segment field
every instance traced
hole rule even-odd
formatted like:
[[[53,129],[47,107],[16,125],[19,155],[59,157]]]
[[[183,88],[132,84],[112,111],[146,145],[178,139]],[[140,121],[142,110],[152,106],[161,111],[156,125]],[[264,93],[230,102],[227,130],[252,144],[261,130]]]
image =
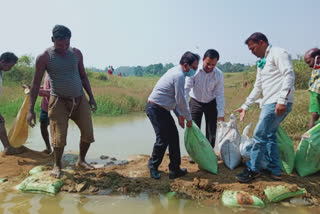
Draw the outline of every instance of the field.
[[[154,85],[159,78],[157,77],[123,77],[113,76],[95,72],[88,72],[88,76],[90,80],[92,88],[98,107],[98,109],[94,116],[113,116],[131,113],[132,112],[143,112],[148,97],[151,92]],[[295,102],[293,106],[293,110],[281,125],[295,142],[299,142],[301,136],[308,128],[308,123],[310,116],[308,112],[309,98],[307,89],[298,89],[294,92],[295,98]],[[248,78],[246,73],[225,73],[225,95],[226,101],[225,116],[227,121],[234,110],[241,106],[252,89],[252,85],[249,81],[245,88],[243,83]],[[0,112],[5,117],[9,124],[16,115],[24,99],[23,89],[17,83],[7,82],[4,78],[4,84],[2,94],[0,98]],[[249,122],[253,122],[254,127],[258,119],[260,110],[257,104],[250,108],[244,121],[237,123],[240,133]],[[38,97],[35,107],[35,111],[39,114],[41,97]],[[253,127],[249,132],[252,136]]]

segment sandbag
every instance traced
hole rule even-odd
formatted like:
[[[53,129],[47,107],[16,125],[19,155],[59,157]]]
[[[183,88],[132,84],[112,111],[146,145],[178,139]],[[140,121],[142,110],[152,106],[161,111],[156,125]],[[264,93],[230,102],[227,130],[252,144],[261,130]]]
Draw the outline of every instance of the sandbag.
[[[203,169],[212,173],[216,174],[218,173],[218,169],[217,158],[213,150],[211,145],[207,139],[202,133],[200,129],[198,127],[193,121],[192,123],[192,127],[187,127],[185,130],[184,141],[186,150],[191,158],[199,165],[199,167]]]
[[[30,171],[29,169],[29,174],[32,175],[36,174],[45,170],[46,167],[44,166],[37,166],[33,167]]]
[[[226,190],[223,192],[222,199],[223,205],[229,207],[246,207],[263,208],[265,205],[263,201],[259,198],[255,196],[245,192],[241,191],[238,191]]]
[[[8,179],[6,178],[0,178],[0,184],[1,184],[8,181]]]
[[[233,113],[230,117],[230,121],[229,122],[225,122],[219,121],[218,124],[217,130],[216,145],[218,145],[218,147],[221,158],[226,166],[227,167],[232,170],[238,166],[240,164],[241,160],[241,156],[239,147],[240,147],[241,136],[237,128],[235,115],[234,117]]]
[[[50,175],[51,171],[42,171],[44,172],[39,172],[35,174],[28,177],[17,186],[17,189],[23,192],[35,193],[39,193],[51,195],[56,195],[60,190],[64,183],[65,182],[61,179],[57,179],[51,176]]]
[[[276,134],[277,138],[277,142],[279,153],[279,159],[282,167],[282,171],[286,172],[288,175],[292,173],[294,167],[295,157],[294,149],[294,145],[292,141],[285,131],[281,126],[280,126]]]
[[[302,137],[299,145],[296,151],[295,164],[296,169],[300,176],[305,176],[313,174],[319,171],[320,171],[320,124],[318,124],[312,128],[305,133]]]
[[[293,190],[290,190],[289,187],[283,185],[279,185],[277,186],[267,186],[264,190],[264,192],[269,202],[278,202],[288,198],[294,197],[300,195],[306,194],[306,189],[302,188],[298,188]]]
[[[252,122],[250,122],[244,129],[242,134],[241,137],[241,142],[239,147],[241,156],[245,162],[249,160],[250,158],[250,152],[252,147],[253,141],[253,139],[248,137],[248,134],[250,129],[252,125]]]
[[[28,94],[25,98],[23,103],[20,109],[8,134],[8,138],[11,146],[17,148],[23,145],[26,141],[28,137],[28,133],[27,114],[29,106],[29,96]]]

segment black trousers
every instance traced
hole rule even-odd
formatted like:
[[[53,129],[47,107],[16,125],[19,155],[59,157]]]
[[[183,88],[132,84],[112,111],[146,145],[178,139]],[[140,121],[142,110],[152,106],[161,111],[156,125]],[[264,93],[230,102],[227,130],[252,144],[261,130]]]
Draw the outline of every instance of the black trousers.
[[[181,159],[178,130],[176,126],[174,120],[169,111],[155,104],[147,103],[146,108],[146,113],[151,122],[155,132],[156,136],[156,141],[154,145],[152,155],[149,161],[148,167],[151,169],[158,169],[158,168],[162,161],[167,148],[168,146],[169,152],[169,160],[170,158],[169,170],[174,171],[180,169]]]
[[[215,145],[216,132],[217,124],[217,114],[216,99],[213,100],[208,103],[203,103],[191,98],[189,104],[192,117],[192,120],[196,123],[199,128],[201,128],[201,123],[203,114],[205,115],[206,127],[206,136],[212,147],[213,149]]]

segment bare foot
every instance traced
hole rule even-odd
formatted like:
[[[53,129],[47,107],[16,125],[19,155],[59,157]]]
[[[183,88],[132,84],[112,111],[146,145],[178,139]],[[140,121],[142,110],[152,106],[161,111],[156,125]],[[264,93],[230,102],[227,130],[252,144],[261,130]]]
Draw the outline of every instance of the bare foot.
[[[91,165],[89,164],[85,161],[79,161],[79,159],[75,165],[76,167],[89,170],[96,169]]]
[[[14,155],[21,154],[23,152],[22,149],[12,147],[8,147],[4,149],[5,154],[8,155]]]
[[[59,179],[61,175],[61,168],[57,166],[54,166],[51,172],[50,176],[54,177],[55,178]]]

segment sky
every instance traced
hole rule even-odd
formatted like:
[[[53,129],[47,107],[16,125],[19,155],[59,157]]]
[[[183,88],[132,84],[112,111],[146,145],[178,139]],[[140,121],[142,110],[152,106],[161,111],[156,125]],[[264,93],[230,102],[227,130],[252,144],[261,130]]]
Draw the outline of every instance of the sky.
[[[261,32],[265,34],[272,45],[284,48],[295,58],[299,55],[303,55],[309,48],[320,47],[320,29],[318,25],[320,5],[320,0],[167,0],[27,0],[0,0],[1,15],[0,52],[11,51],[19,56],[27,54],[35,57],[52,45],[51,39],[52,29],[56,24],[61,24],[66,26],[72,31],[71,46],[80,49],[84,57],[85,67],[94,67],[102,69],[111,64],[114,68],[121,66],[145,66],[158,63],[171,63],[178,64],[181,57],[185,51],[192,51],[202,56],[207,49],[216,49],[220,54],[220,63],[227,62],[249,64],[253,64],[257,59],[248,49],[244,42],[253,32]]]

